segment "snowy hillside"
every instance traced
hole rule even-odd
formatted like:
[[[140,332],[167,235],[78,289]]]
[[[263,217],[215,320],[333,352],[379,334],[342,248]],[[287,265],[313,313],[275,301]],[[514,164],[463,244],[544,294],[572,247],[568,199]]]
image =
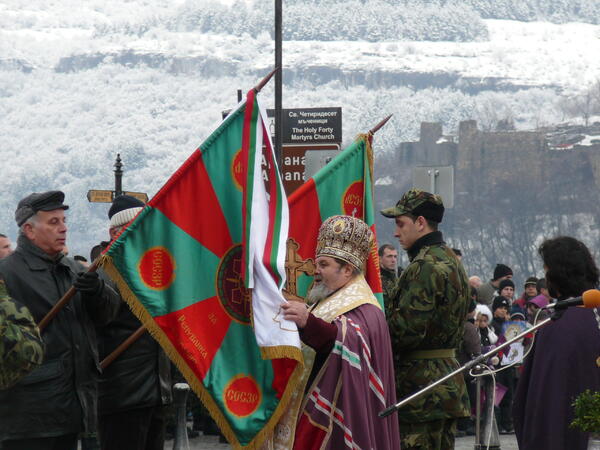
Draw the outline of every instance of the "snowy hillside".
[[[223,34],[218,30],[202,33],[178,27],[177,20],[190,2],[152,1],[76,1],[14,0],[0,4],[0,128],[2,132],[3,194],[0,204],[0,232],[16,237],[13,213],[17,200],[31,191],[62,188],[67,194],[71,227],[70,246],[73,253],[87,254],[91,245],[107,237],[106,204],[89,204],[84,196],[88,189],[107,189],[113,186],[112,164],[119,151],[125,164],[124,189],[154,193],[219,122],[221,111],[235,105],[237,89],[250,89],[273,65],[273,42],[267,32],[237,36]],[[417,138],[420,120],[443,122],[446,130],[454,130],[460,120],[475,118],[490,128],[498,118],[512,117],[518,128],[531,128],[568,119],[560,107],[561,97],[578,94],[600,77],[600,26],[586,23],[521,22],[485,19],[488,40],[465,42],[430,42],[391,40],[376,42],[354,41],[285,41],[284,46],[284,107],[342,106],[344,118],[343,131],[346,143],[391,112],[395,118],[376,138],[377,161],[394,151],[399,141]],[[263,93],[263,103],[272,105],[272,86]]]

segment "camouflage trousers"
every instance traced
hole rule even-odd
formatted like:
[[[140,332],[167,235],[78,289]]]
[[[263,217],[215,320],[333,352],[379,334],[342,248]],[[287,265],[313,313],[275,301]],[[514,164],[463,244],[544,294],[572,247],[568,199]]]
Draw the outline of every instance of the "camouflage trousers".
[[[414,423],[400,423],[401,450],[449,450],[454,449],[455,434],[457,425],[457,419],[442,419],[428,422]]]

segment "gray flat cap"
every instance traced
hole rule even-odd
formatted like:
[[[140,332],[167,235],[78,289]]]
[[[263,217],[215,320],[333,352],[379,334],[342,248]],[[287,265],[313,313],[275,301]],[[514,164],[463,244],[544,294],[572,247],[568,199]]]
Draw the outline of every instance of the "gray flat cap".
[[[19,201],[15,214],[15,219],[19,227],[39,211],[52,211],[58,209],[68,210],[69,206],[62,203],[64,202],[65,194],[61,191],[49,191],[42,193],[32,193]]]

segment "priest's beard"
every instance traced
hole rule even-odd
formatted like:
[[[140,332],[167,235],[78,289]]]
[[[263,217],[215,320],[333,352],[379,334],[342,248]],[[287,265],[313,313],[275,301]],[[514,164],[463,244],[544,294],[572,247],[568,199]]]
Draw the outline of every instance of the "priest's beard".
[[[325,284],[321,282],[313,286],[311,290],[307,293],[307,300],[309,304],[313,304],[326,298],[334,292],[334,290],[328,288]]]

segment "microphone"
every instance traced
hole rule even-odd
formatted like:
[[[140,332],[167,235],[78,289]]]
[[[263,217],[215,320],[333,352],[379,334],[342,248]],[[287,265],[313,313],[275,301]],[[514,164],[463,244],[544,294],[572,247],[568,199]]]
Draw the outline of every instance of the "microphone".
[[[600,307],[600,290],[595,289],[591,289],[586,291],[580,296],[558,301],[552,304],[547,305],[545,308],[557,310],[561,310],[573,306],[583,306],[586,308],[593,308]]]

